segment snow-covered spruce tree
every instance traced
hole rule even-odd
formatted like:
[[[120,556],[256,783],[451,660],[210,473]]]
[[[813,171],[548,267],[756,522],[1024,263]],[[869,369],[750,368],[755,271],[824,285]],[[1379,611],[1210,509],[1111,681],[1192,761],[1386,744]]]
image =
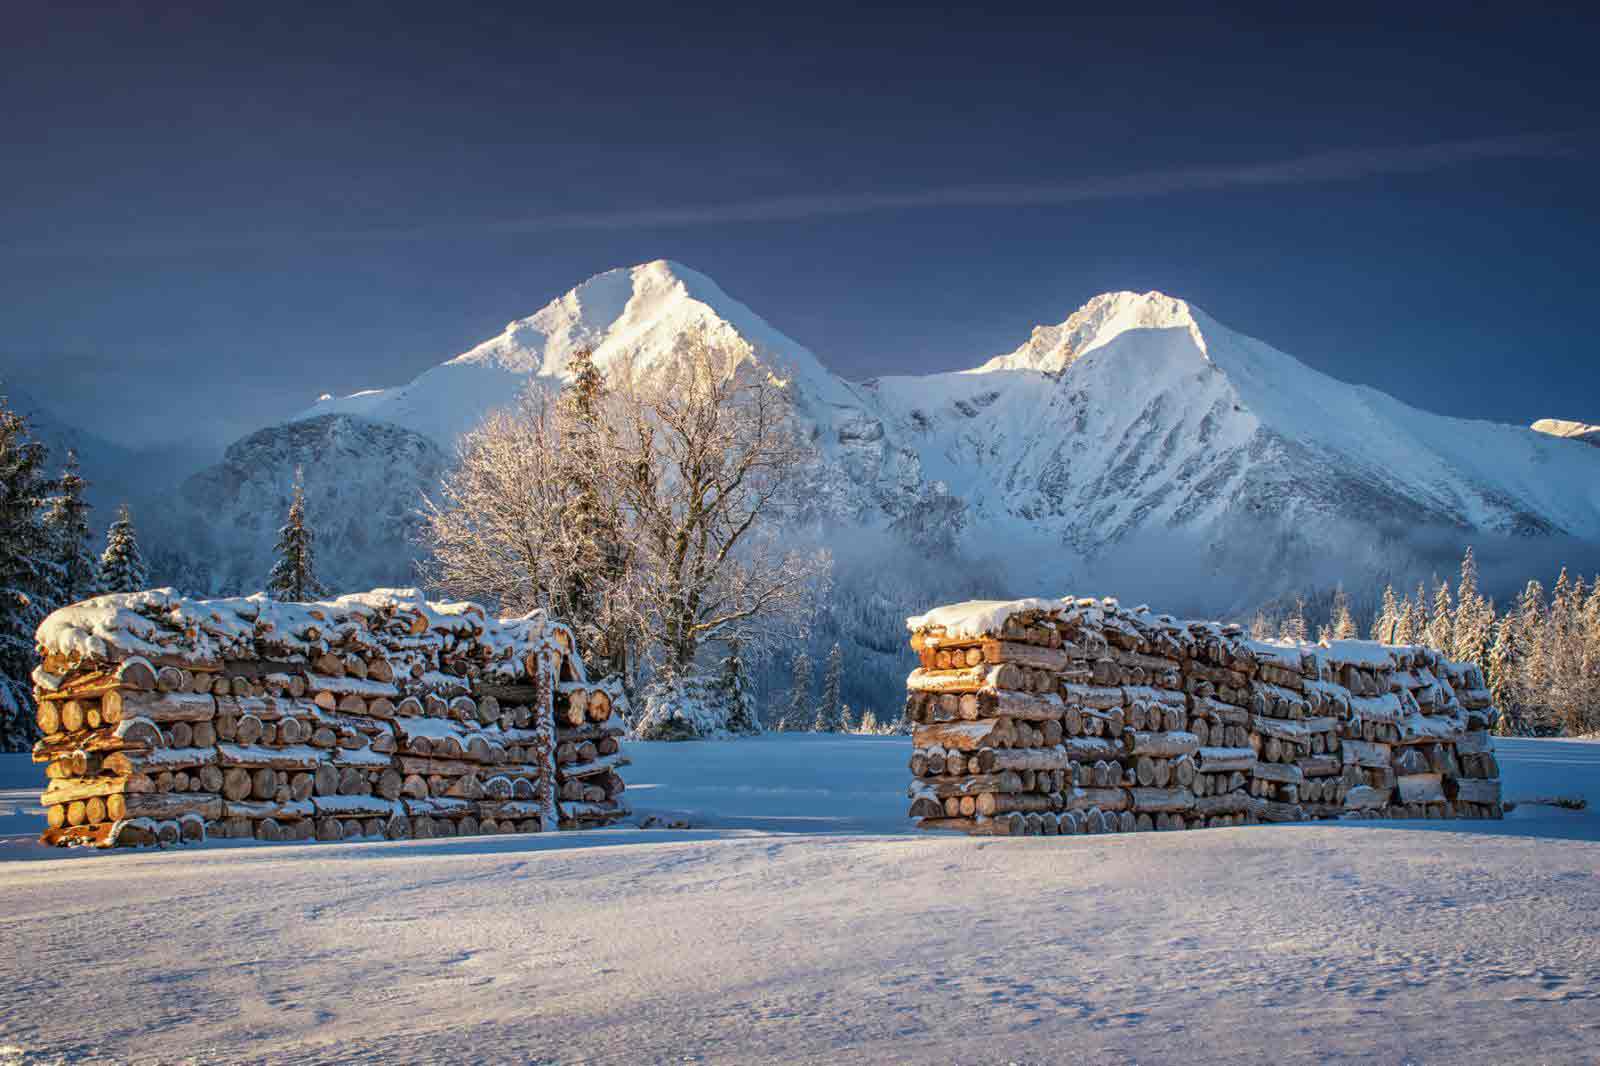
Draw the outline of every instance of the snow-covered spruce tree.
[[[1296,598],[1294,605],[1280,627],[1279,636],[1282,640],[1298,642],[1306,642],[1308,635],[1308,629],[1305,613],[1305,600],[1301,598]]]
[[[791,682],[788,702],[777,722],[777,731],[803,731],[810,726],[814,717],[812,693],[813,664],[808,652],[803,650],[793,655],[791,670]]]
[[[0,751],[24,751],[38,738],[30,677],[35,661],[35,631],[47,613],[58,605],[63,574],[54,559],[55,546],[43,520],[43,505],[56,487],[42,475],[47,450],[31,438],[27,420],[0,402]]]
[[[1401,617],[1402,609],[1396,597],[1392,583],[1385,586],[1382,596],[1380,609],[1373,623],[1370,639],[1388,644],[1399,643],[1395,636]]]
[[[1276,635],[1276,628],[1266,614],[1264,609],[1258,609],[1255,614],[1250,625],[1250,634],[1252,639],[1264,641],[1273,639]]]
[[[1496,627],[1494,641],[1489,651],[1486,673],[1493,704],[1499,710],[1499,719],[1493,724],[1495,733],[1502,735],[1512,735],[1520,731],[1515,724],[1521,719],[1519,674],[1522,656],[1518,615],[1512,610]]]
[[[1424,643],[1433,648],[1449,655],[1453,646],[1453,631],[1454,611],[1450,581],[1444,578],[1436,587],[1433,602],[1432,613],[1428,623]]]
[[[836,642],[832,646],[825,666],[823,688],[813,724],[813,730],[819,732],[838,732],[842,729],[841,702],[841,685],[843,673],[843,655],[841,646]]]
[[[327,592],[315,575],[313,552],[313,533],[306,523],[302,469],[297,468],[285,525],[281,527],[275,548],[277,559],[268,577],[267,590],[275,599],[300,602],[313,600]]]
[[[570,379],[559,395],[554,412],[559,441],[558,462],[572,498],[565,516],[569,541],[577,555],[568,569],[562,597],[566,604],[566,619],[576,629],[585,660],[592,675],[625,675],[629,667],[627,617],[615,595],[629,568],[631,550],[621,506],[621,493],[607,480],[608,466],[615,450],[610,418],[612,403],[604,378],[588,348],[580,348],[569,360]]]
[[[761,733],[761,725],[754,700],[754,694],[739,642],[733,640],[728,647],[719,672],[719,685],[721,696],[726,708],[727,731],[739,735]]]
[[[857,733],[858,725],[854,712],[848,703],[842,703],[840,717],[840,731],[847,733]]]
[[[864,710],[859,724],[858,731],[864,734],[876,734],[880,732],[880,726],[875,711],[870,707]]]
[[[69,451],[63,472],[57,484],[58,493],[50,499],[45,510],[44,522],[52,547],[53,558],[60,571],[59,599],[62,604],[75,603],[95,595],[98,590],[98,567],[94,556],[89,521],[90,506],[84,498],[86,483],[78,473],[79,463],[75,451]]]
[[[128,593],[142,591],[146,585],[146,569],[137,541],[129,507],[125,503],[119,508],[118,517],[107,530],[107,544],[99,562],[99,582],[101,590],[108,593]]]
[[[1334,639],[1355,639],[1359,633],[1351,608],[1348,594],[1341,587],[1336,589],[1332,605],[1331,634]]]
[[[1478,570],[1472,547],[1468,546],[1462,559],[1460,579],[1457,588],[1457,604],[1452,629],[1452,647],[1447,651],[1455,661],[1474,662],[1487,669],[1489,651],[1495,638],[1496,611],[1493,602],[1484,598],[1478,588]]]

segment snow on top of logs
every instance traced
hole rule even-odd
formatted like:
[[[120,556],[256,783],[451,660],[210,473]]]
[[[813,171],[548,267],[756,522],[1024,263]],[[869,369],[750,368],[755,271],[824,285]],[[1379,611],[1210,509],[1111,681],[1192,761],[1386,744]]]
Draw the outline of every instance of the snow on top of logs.
[[[428,602],[417,589],[378,589],[315,602],[276,601],[263,594],[205,600],[182,596],[169,587],[132,593],[97,596],[57,610],[45,618],[34,635],[41,655],[72,662],[114,663],[136,658],[214,668],[224,660],[308,660],[333,647],[384,649],[400,654],[430,648],[452,651],[469,647],[484,672],[511,679],[527,675],[529,652],[548,647],[565,654],[574,647],[571,630],[540,611],[496,620],[484,606],[469,602]],[[43,682],[61,667],[52,665]]]
[[[1336,639],[1311,647],[1312,652],[1320,658],[1338,665],[1352,665],[1377,669],[1390,669],[1396,666],[1395,649],[1376,641],[1345,639]]]
[[[972,638],[1000,633],[1010,619],[1016,616],[1051,614],[1073,607],[1076,601],[1071,598],[1056,600],[1028,598],[1008,601],[994,600],[972,600],[940,607],[907,619],[907,627],[912,633],[938,629],[949,637]]]
[[[1257,659],[1299,673],[1302,663],[1302,652],[1313,646],[1287,641],[1267,641],[1250,639],[1241,642]]]

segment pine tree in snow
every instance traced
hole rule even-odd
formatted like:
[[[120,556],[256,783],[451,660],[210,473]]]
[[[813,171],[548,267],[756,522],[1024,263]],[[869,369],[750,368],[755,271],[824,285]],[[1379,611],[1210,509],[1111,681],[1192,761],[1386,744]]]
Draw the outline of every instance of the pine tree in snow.
[[[97,594],[98,568],[92,551],[92,538],[88,518],[90,507],[84,498],[86,483],[78,473],[79,465],[76,453],[69,450],[64,471],[58,483],[58,494],[49,500],[44,516],[44,523],[52,545],[52,556],[60,571],[59,601],[63,604],[75,603]]]
[[[1427,640],[1428,617],[1427,609],[1428,603],[1425,586],[1419,581],[1414,596],[1409,596],[1403,601],[1401,618],[1397,631],[1396,644],[1416,644],[1423,643]]]
[[[841,688],[843,669],[842,647],[836,642],[830,650],[825,669],[822,695],[813,724],[813,730],[819,732],[838,732],[841,728]]]
[[[752,685],[746,669],[740,644],[735,641],[730,643],[727,654],[722,661],[718,679],[720,691],[727,710],[727,731],[737,734],[752,734],[761,732],[761,725],[756,710]]]
[[[1520,719],[1518,674],[1521,666],[1520,628],[1517,614],[1509,613],[1496,628],[1495,639],[1489,651],[1486,669],[1487,680],[1494,705],[1499,710],[1500,718],[1494,725],[1496,733],[1503,735],[1519,732],[1515,724]]]
[[[1371,639],[1388,644],[1402,643],[1396,639],[1396,631],[1401,622],[1402,608],[1397,599],[1392,584],[1386,584],[1382,597],[1382,604],[1379,612],[1374,621],[1371,633]]]
[[[0,403],[0,751],[26,751],[37,737],[30,675],[35,661],[35,630],[48,612],[56,607],[64,574],[55,561],[55,545],[43,521],[43,506],[55,487],[41,474],[47,451],[40,443],[31,440],[27,420]]]
[[[1333,603],[1331,626],[1331,634],[1334,639],[1354,639],[1358,636],[1357,627],[1350,606],[1349,597],[1341,586],[1336,590]]]
[[[1454,613],[1450,583],[1447,579],[1440,582],[1436,587],[1431,618],[1428,623],[1425,641],[1427,645],[1448,655],[1453,647],[1453,625]]]
[[[880,730],[880,725],[874,710],[869,707],[863,713],[859,724],[858,731],[864,734],[877,734]]]
[[[1475,662],[1482,666],[1486,666],[1489,649],[1494,638],[1495,609],[1492,603],[1485,600],[1479,592],[1477,566],[1472,547],[1468,545],[1462,560],[1460,578],[1457,588],[1457,602],[1452,628],[1452,645],[1445,650],[1456,662]]]
[[[812,662],[808,654],[802,650],[793,657],[790,692],[787,706],[779,718],[776,728],[780,731],[802,731],[809,727],[813,718],[811,689],[813,671]]]
[[[1258,609],[1250,625],[1251,639],[1263,641],[1270,640],[1275,636],[1274,627],[1263,609]]]
[[[146,572],[128,506],[124,503],[119,510],[118,517],[107,530],[107,545],[101,557],[99,567],[99,583],[102,591],[110,593],[130,593],[144,590],[146,581]]]
[[[1293,607],[1285,618],[1280,628],[1279,639],[1301,643],[1306,642],[1308,635],[1308,629],[1305,613],[1305,602],[1303,598],[1297,598]]]
[[[841,707],[840,720],[840,728],[843,733],[854,733],[858,731],[858,724],[853,711],[848,703],[843,703]]]
[[[315,576],[313,552],[313,533],[306,523],[302,471],[297,467],[286,522],[280,529],[276,547],[277,559],[268,577],[267,590],[277,600],[300,602],[313,600],[327,592]]]

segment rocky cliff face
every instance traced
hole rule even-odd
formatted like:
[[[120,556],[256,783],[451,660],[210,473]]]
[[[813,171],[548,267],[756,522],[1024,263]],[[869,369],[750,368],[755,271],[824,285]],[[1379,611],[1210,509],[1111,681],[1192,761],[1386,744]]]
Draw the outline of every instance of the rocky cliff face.
[[[324,583],[343,589],[403,583],[409,578],[421,495],[436,486],[446,469],[446,455],[434,441],[403,427],[341,414],[331,414],[266,428],[229,446],[223,461],[188,478],[181,487],[171,524],[186,535],[208,591],[249,592],[261,589],[272,564],[274,544],[286,514],[296,470],[303,472],[309,524],[314,531],[317,566]]]

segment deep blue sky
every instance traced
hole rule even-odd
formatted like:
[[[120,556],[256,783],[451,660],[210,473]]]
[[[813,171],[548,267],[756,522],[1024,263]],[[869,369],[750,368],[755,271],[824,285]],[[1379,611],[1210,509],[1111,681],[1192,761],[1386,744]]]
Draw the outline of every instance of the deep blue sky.
[[[343,6],[336,12],[277,5],[33,5],[11,6],[0,52],[0,372],[53,404],[93,411],[89,426],[123,439],[233,433],[306,406],[318,393],[397,383],[487,337],[599,270],[665,256],[702,270],[847,377],[972,366],[1109,288],[1164,289],[1330,373],[1445,413],[1523,422],[1549,415],[1600,421],[1600,354],[1594,343],[1600,176],[1596,19],[1518,5],[1490,15],[1458,4],[1319,9],[1315,21],[1279,14],[1105,16],[833,10],[596,5],[496,12],[466,4]],[[1256,167],[1309,158],[1261,182]]]

